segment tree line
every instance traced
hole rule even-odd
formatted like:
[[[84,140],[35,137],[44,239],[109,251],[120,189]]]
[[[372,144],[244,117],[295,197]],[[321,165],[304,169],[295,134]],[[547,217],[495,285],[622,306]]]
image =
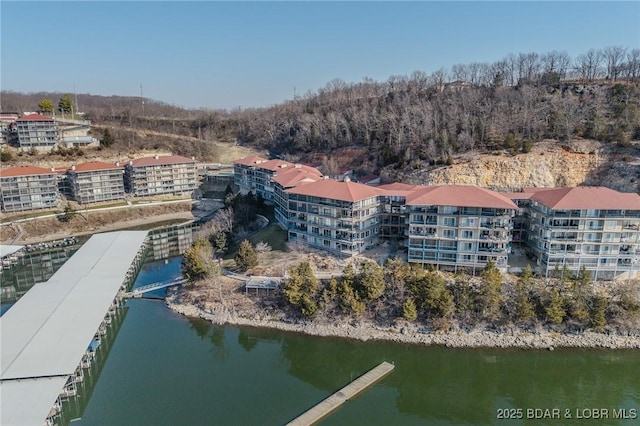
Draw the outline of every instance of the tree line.
[[[139,97],[104,97],[78,94],[78,104],[96,124],[118,125],[122,128],[149,129],[208,141],[236,139],[238,143],[263,148],[296,160],[317,152],[331,156],[341,148],[366,148],[367,156],[357,160],[371,171],[390,166],[402,168],[446,161],[456,154],[494,150],[527,151],[544,138],[564,141],[582,137],[622,146],[640,138],[640,49],[612,46],[600,49],[591,49],[573,58],[567,52],[555,51],[541,54],[534,52],[511,54],[496,62],[459,64],[429,73],[416,71],[408,75],[395,75],[381,83],[365,77],[361,82],[348,83],[336,78],[316,91],[272,107],[231,110],[189,110]],[[52,98],[52,94],[20,94],[2,91],[3,109],[32,110],[43,97]],[[120,137],[128,137],[127,149],[135,148],[135,144],[157,146],[135,134],[113,131],[117,147]]]
[[[447,275],[391,258],[382,266],[370,261],[361,262],[358,266],[348,265],[340,277],[323,282],[315,277],[308,262],[304,262],[290,270],[281,287],[280,296],[284,309],[288,309],[304,318],[311,319],[318,317],[333,318],[340,316],[369,319],[387,324],[400,318],[412,322],[417,321],[435,330],[448,330],[455,326],[468,330],[482,324],[495,329],[515,325],[524,329],[532,329],[543,324],[556,331],[579,331],[589,328],[601,332],[611,328],[621,332],[638,332],[640,309],[637,289],[630,286],[619,285],[610,293],[595,291],[588,271],[583,269],[575,275],[566,270],[556,270],[556,278],[546,283],[534,276],[528,266],[515,282],[505,279],[494,263],[489,263],[477,279],[462,273]]]

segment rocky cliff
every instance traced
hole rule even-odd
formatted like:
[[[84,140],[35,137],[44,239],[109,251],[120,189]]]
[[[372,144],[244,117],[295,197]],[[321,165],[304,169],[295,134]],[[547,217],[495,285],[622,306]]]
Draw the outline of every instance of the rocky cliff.
[[[503,153],[498,155],[484,155],[468,159],[457,159],[455,164],[448,166],[416,170],[397,176],[398,180],[414,184],[441,185],[447,184],[472,185],[503,191],[517,191],[524,187],[566,187],[582,185],[601,185],[624,191],[638,191],[637,179],[640,171],[637,158],[625,156],[623,160],[613,153],[609,152],[598,143],[586,143],[559,146],[556,142],[544,144],[530,153],[513,155]]]

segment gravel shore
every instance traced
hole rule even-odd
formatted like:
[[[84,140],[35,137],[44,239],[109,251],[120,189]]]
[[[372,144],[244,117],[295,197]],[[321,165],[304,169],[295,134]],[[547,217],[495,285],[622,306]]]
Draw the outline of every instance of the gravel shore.
[[[455,348],[479,348],[486,347],[537,349],[551,350],[562,347],[581,348],[640,349],[640,336],[631,336],[610,335],[590,332],[572,335],[548,332],[536,333],[525,332],[499,333],[487,331],[436,333],[422,331],[421,327],[413,324],[384,328],[374,324],[363,322],[351,324],[321,324],[316,321],[292,322],[270,317],[261,317],[257,314],[250,318],[234,314],[222,306],[204,310],[190,303],[183,303],[175,293],[167,297],[166,304],[172,310],[185,316],[198,317],[219,325],[226,324],[273,328],[286,331],[299,332],[310,335],[342,337],[364,341],[371,340],[384,340],[404,343],[445,346]]]

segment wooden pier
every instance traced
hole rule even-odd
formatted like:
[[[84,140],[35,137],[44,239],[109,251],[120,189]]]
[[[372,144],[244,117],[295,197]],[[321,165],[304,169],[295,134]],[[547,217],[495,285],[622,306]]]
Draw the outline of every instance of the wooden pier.
[[[308,426],[316,423],[333,412],[341,406],[347,401],[353,398],[392,372],[395,366],[387,362],[382,363],[356,379],[349,384],[322,401],[310,409],[287,424],[289,426]]]

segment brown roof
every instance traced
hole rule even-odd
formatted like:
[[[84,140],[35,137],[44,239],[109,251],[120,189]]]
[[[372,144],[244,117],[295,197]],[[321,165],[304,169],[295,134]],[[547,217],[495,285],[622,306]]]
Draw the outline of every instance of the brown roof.
[[[232,163],[237,164],[249,166],[256,165],[262,163],[269,161],[268,160],[258,156],[248,156],[250,157],[245,157],[238,160],[236,160]]]
[[[420,187],[406,196],[406,205],[434,205],[464,207],[495,208],[510,209],[517,209],[517,206],[508,198],[501,194],[487,189],[471,186],[449,185],[445,186],[438,186]]]
[[[338,181],[331,179],[321,179],[321,180],[287,190],[287,193],[311,196],[336,200],[352,202],[363,200],[380,195],[383,192],[374,187],[350,181]]]
[[[17,119],[16,121],[54,121],[53,117],[37,114],[31,114],[29,115],[25,115]]]
[[[145,157],[136,159],[129,162],[130,165],[134,167],[143,167],[157,165],[168,165],[172,164],[193,163],[197,163],[197,161],[191,158],[175,155],[169,156],[161,156]]]
[[[508,198],[514,200],[518,200],[529,199],[535,194],[532,192],[528,192],[524,191],[526,192],[514,192],[500,193],[503,195]]]
[[[320,172],[307,166],[302,166],[302,167],[287,169],[286,171],[280,172],[271,178],[275,182],[279,183],[282,187],[289,188],[304,183],[314,182],[322,179]]]
[[[623,193],[604,187],[585,187],[547,189],[535,191],[530,198],[552,209],[560,210],[579,209],[608,209],[631,210],[640,210],[640,195],[633,193]]]
[[[25,176],[36,175],[55,174],[55,172],[50,169],[34,166],[18,166],[16,167],[0,170],[0,177],[8,177]]]
[[[71,168],[70,170],[77,173],[104,170],[122,169],[124,167],[116,163],[96,162],[87,162],[78,164]]]

